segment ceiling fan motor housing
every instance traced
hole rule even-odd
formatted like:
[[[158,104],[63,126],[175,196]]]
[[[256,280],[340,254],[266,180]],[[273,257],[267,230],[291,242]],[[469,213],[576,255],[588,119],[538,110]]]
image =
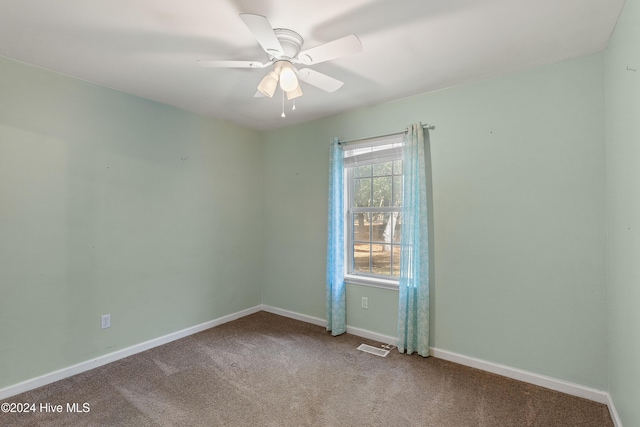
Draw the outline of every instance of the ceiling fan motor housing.
[[[288,29],[279,28],[273,30],[276,36],[282,47],[283,51],[283,55],[279,57],[270,55],[270,59],[286,59],[284,60],[296,58],[303,44],[303,38],[297,33],[293,31]]]

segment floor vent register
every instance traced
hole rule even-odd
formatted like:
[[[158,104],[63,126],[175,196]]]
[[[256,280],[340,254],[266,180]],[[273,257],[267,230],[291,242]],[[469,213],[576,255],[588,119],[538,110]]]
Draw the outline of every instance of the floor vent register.
[[[368,353],[382,357],[386,357],[389,353],[389,351],[364,344],[361,344],[357,349],[362,351]]]

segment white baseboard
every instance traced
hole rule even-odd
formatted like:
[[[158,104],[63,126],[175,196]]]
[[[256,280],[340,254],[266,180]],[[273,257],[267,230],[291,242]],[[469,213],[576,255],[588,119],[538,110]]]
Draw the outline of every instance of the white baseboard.
[[[435,348],[431,348],[430,353],[435,357],[496,374],[543,387],[604,404],[608,403],[609,399],[606,392],[573,383],[503,365],[474,358]]]
[[[261,306],[264,311],[290,318],[325,327],[327,323],[325,319],[315,317],[266,305]],[[397,338],[381,334],[363,329],[350,326],[347,325],[347,333],[357,336],[389,344],[396,345],[397,342]]]
[[[129,356],[176,340],[205,330],[237,319],[260,311],[261,311],[263,306],[259,305],[254,307],[237,312],[197,325],[144,342],[92,359],[34,378],[0,389],[0,400],[49,384],[104,365]]]
[[[347,333],[361,337],[373,340],[387,344],[397,345],[397,338],[381,334],[363,329],[359,328],[352,327],[347,325]]]
[[[622,423],[614,403],[612,398],[610,394],[606,392],[607,398],[607,405],[614,424],[614,427],[623,427]]]
[[[326,320],[296,312],[291,311],[278,308],[266,305],[263,304],[261,307],[263,311],[298,320],[308,323],[314,324],[320,326],[326,327]]]

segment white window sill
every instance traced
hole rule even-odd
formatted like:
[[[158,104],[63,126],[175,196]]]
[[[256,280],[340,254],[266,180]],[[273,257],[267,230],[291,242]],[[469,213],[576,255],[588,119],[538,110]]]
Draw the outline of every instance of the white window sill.
[[[387,279],[375,277],[354,275],[347,274],[345,277],[345,282],[348,284],[354,284],[374,287],[393,290],[398,290],[399,283],[398,280]]]

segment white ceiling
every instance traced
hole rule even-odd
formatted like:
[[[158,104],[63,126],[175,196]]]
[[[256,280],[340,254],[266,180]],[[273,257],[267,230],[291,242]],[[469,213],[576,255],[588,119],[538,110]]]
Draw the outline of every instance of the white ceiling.
[[[287,126],[404,96],[443,88],[504,73],[552,63],[605,49],[625,0],[250,0],[0,0],[0,55],[16,59],[118,90],[201,114],[224,119],[252,128],[264,130]],[[205,69],[196,65],[199,59],[267,60],[266,55],[239,16],[240,12],[265,15],[274,28],[289,28],[299,33],[305,40],[303,50],[351,34],[357,34],[363,45],[363,53],[312,66],[316,70],[344,81],[344,86],[336,92],[329,94],[303,83],[304,96],[296,101],[296,110],[280,118],[282,98],[253,98],[256,87],[268,69]]]

